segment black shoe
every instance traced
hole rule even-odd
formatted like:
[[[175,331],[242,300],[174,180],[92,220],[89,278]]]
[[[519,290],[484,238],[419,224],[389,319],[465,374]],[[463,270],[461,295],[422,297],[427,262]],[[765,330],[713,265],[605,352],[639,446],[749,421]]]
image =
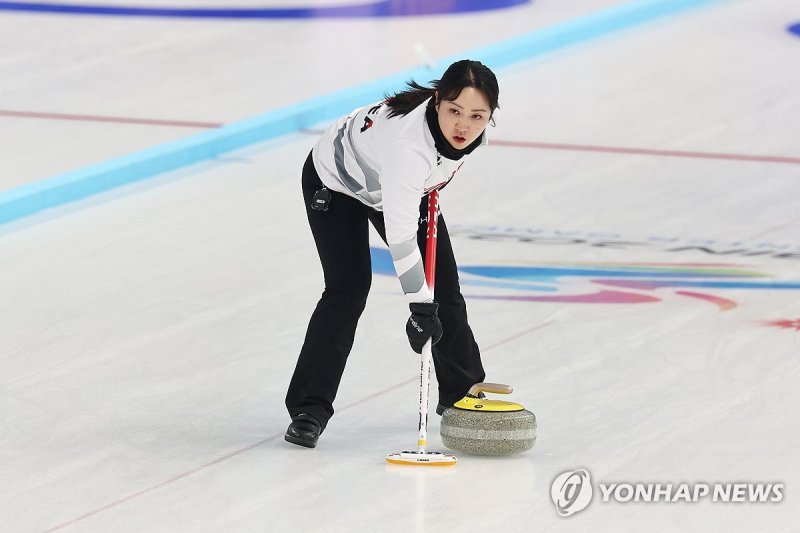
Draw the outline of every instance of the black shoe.
[[[285,441],[301,446],[311,448],[315,447],[322,431],[321,424],[314,418],[310,415],[304,413],[294,417],[286,432],[285,437]]]
[[[448,406],[442,405],[444,404],[439,403],[437,406],[436,410],[436,414],[441,416],[444,412],[444,411],[449,408],[453,406],[452,405]],[[474,398],[481,399],[485,399],[486,397],[484,393],[483,392],[479,392],[477,396]]]

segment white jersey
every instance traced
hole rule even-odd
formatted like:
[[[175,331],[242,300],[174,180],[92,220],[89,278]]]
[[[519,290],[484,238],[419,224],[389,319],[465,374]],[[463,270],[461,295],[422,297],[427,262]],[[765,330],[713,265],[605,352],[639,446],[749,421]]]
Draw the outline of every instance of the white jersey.
[[[388,117],[389,107],[382,102],[355,110],[329,128],[313,149],[313,162],[323,184],[328,188],[355,198],[370,207],[384,213],[386,236],[393,262],[403,290],[410,302],[431,302],[433,297],[425,282],[424,269],[417,241],[420,201],[425,194],[446,184],[462,165],[466,155],[457,161],[448,159],[438,153],[425,116],[428,99],[405,116]],[[486,143],[485,133],[482,142]]]

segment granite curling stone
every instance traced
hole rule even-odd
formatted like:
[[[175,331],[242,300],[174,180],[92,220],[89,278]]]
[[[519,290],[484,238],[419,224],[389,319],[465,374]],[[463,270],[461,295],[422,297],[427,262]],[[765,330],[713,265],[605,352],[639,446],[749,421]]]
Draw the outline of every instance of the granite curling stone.
[[[506,456],[524,452],[532,448],[536,440],[537,423],[535,415],[519,404],[505,401],[487,399],[480,393],[489,392],[507,394],[513,391],[509,385],[486,383],[479,383],[472,387],[465,398],[443,412],[440,429],[443,445],[450,449],[472,455],[489,456]]]

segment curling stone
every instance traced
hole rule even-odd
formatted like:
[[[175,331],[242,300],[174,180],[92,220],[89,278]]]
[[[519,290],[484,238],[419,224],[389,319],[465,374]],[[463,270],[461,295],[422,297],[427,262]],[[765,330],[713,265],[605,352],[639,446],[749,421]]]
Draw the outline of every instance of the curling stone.
[[[536,440],[537,423],[535,415],[519,404],[506,401],[486,399],[482,392],[509,394],[513,389],[508,385],[489,383],[479,383],[471,387],[465,398],[443,412],[440,430],[442,441],[447,448],[468,454],[486,456],[505,456],[523,452],[532,448]]]

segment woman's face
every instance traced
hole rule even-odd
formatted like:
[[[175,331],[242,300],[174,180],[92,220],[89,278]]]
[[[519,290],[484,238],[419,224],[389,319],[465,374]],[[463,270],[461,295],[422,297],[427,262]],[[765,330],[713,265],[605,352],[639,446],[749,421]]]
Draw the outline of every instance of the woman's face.
[[[481,91],[472,87],[465,87],[455,100],[442,100],[437,104],[438,120],[441,129],[451,146],[457,149],[463,149],[479,137],[487,125],[491,115],[488,99]],[[438,99],[438,92],[435,97]]]

